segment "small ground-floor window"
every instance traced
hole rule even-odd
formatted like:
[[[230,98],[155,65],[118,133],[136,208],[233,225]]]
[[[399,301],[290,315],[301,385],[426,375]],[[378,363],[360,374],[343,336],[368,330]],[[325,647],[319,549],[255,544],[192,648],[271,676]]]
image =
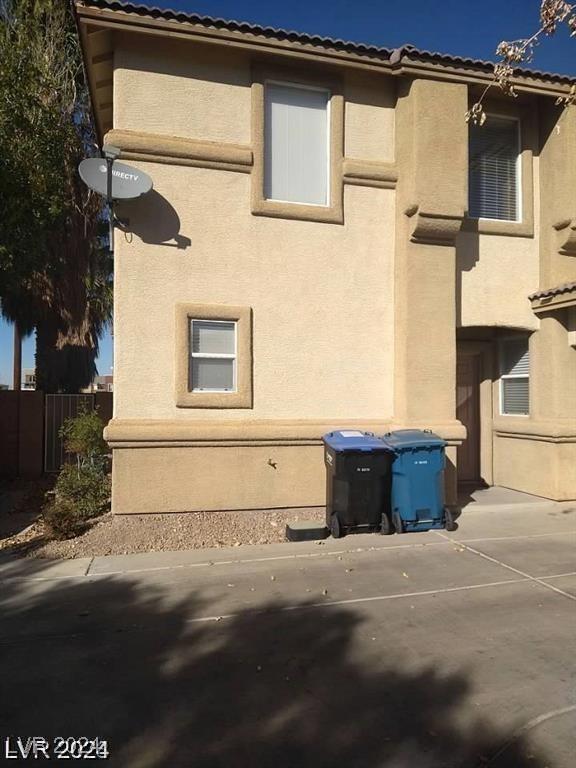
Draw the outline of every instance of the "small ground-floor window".
[[[190,338],[190,388],[193,391],[231,392],[236,391],[237,321],[204,320],[190,319]]]
[[[227,305],[193,304],[178,304],[176,308],[175,347],[175,398],[177,407],[188,408],[252,408],[252,325],[250,308]]]
[[[502,415],[529,415],[529,380],[530,366],[528,336],[502,339],[500,343],[500,411]]]

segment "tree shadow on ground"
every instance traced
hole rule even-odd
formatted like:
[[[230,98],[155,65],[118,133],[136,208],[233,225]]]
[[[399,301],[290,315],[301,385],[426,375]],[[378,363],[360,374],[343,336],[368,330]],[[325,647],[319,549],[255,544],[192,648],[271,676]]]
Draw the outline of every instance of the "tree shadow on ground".
[[[111,756],[107,764],[124,768],[184,767],[189,768],[341,768],[476,768],[543,768],[548,762],[520,738],[494,759],[511,734],[471,712],[471,683],[463,672],[445,674],[423,662],[418,667],[402,668],[392,646],[378,645],[379,654],[363,652],[357,638],[364,631],[362,619],[350,608],[334,606],[311,610],[306,603],[290,608],[277,601],[260,606],[258,611],[243,609],[219,620],[209,619],[214,603],[194,594],[176,601],[173,587],[157,575],[155,584],[108,578],[45,585],[10,581],[1,584],[0,664],[1,668],[0,719],[3,735],[99,736],[109,741]],[[389,643],[399,642],[390,628]]]
[[[42,511],[42,507],[45,502],[46,492],[51,489],[54,483],[54,478],[49,476],[32,479],[21,478],[0,480],[0,542],[22,532],[38,519]]]

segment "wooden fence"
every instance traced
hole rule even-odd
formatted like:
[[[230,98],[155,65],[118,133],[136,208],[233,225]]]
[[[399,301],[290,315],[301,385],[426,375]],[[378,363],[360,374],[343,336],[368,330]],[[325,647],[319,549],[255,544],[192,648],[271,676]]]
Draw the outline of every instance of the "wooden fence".
[[[59,434],[60,427],[66,419],[77,414],[81,402],[89,409],[97,408],[104,425],[112,418],[112,393],[107,392],[84,395],[45,395],[41,392],[33,391],[0,391],[0,477],[38,477],[45,472],[57,472],[66,458]]]

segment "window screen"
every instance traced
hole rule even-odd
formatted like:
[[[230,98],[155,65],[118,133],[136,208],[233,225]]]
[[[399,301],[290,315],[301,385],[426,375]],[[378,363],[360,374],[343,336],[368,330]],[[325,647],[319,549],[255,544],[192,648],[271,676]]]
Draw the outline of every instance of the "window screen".
[[[264,195],[267,199],[308,204],[328,205],[329,172],[329,139],[328,116],[329,92],[267,82],[265,93],[265,150]]]
[[[527,338],[503,340],[501,344],[501,413],[508,415],[529,415],[529,351]]]
[[[519,220],[519,196],[518,167],[519,145],[518,122],[514,120],[489,116],[485,126],[470,125],[469,132],[469,213],[470,217],[514,221]]]
[[[203,320],[192,319],[190,328],[191,346],[190,369],[190,388],[194,391],[236,391],[236,322]]]

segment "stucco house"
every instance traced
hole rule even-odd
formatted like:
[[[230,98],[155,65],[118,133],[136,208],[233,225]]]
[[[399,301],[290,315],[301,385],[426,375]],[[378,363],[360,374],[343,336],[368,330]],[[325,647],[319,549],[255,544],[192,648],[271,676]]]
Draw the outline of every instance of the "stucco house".
[[[154,192],[117,210],[130,224],[115,236],[114,416],[104,432],[113,452],[113,509],[117,514],[323,505],[325,498],[322,434],[335,427],[354,427],[379,433],[410,426],[432,429],[448,441],[447,499],[454,502],[458,482],[495,484],[558,500],[576,500],[576,107],[563,110],[554,103],[569,92],[573,79],[532,71],[516,74],[516,100],[491,90],[485,103],[489,117],[482,129],[465,123],[465,113],[491,79],[490,64],[406,47],[391,50],[106,0],[76,0],[76,12],[100,142],[121,148],[121,158],[153,177]]]

